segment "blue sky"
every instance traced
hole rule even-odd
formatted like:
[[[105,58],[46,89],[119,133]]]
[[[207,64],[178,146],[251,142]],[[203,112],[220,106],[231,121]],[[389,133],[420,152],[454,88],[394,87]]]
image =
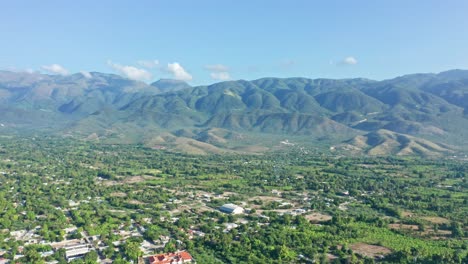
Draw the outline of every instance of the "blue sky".
[[[254,79],[268,76],[281,77],[338,78],[361,77],[376,79],[385,79],[408,73],[425,72],[437,72],[455,68],[468,69],[468,1],[461,0],[433,1],[429,0],[381,1],[316,1],[312,0],[268,1],[177,0],[167,1],[105,1],[39,1],[0,1],[0,70],[37,71],[60,74],[95,71],[116,73],[132,78],[149,82],[161,78],[179,78],[193,84],[206,84],[228,79]]]

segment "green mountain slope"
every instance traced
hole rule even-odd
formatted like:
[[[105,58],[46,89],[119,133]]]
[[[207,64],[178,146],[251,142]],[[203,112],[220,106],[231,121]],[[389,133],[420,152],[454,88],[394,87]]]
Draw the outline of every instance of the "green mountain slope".
[[[56,133],[112,142],[157,142],[161,135],[166,135],[163,144],[172,144],[174,149],[183,149],[179,144],[190,144],[195,149],[212,146],[213,150],[222,149],[231,151],[247,146],[257,149],[276,144],[286,137],[311,145],[339,144],[343,142],[366,153],[431,155],[430,151],[447,154],[454,144],[461,149],[468,149],[468,102],[468,71],[454,70],[435,74],[413,74],[382,81],[375,81],[361,78],[351,79],[264,78],[252,81],[241,80],[216,83],[208,86],[191,87],[184,82],[172,80],[162,80],[149,84],[125,79],[116,75],[92,72],[90,77],[79,74],[58,76],[0,71],[1,134],[3,128],[49,129]],[[386,143],[374,144],[373,138],[379,138]]]

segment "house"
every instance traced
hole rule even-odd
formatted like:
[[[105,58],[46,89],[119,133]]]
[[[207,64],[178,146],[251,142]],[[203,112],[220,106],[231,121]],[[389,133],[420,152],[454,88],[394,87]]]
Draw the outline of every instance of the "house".
[[[161,254],[149,257],[149,263],[152,264],[178,264],[191,263],[193,260],[192,256],[187,252],[185,251],[180,251],[178,252]]]
[[[241,207],[234,204],[225,204],[219,208],[219,210],[225,213],[232,214],[240,214],[244,213],[244,208]]]
[[[294,209],[293,212],[295,214],[302,214],[306,213],[306,210],[304,209]]]
[[[79,244],[77,245],[73,245],[65,247],[64,246],[65,252],[65,256],[68,261],[70,261],[76,258],[78,258],[82,257],[86,254],[92,250],[88,244]]]

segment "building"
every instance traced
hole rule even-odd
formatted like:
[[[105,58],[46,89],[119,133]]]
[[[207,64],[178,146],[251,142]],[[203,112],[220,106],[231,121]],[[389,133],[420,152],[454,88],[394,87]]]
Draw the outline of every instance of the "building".
[[[65,251],[65,254],[67,261],[70,261],[74,259],[83,257],[85,255],[92,250],[91,249],[87,244],[77,244],[79,245],[75,245],[64,247]]]
[[[178,252],[172,253],[168,253],[156,255],[149,258],[149,263],[152,264],[178,264],[191,263],[193,260],[192,256],[187,252],[185,251],[180,251]]]
[[[244,208],[241,207],[234,204],[225,204],[219,208],[219,210],[225,213],[232,214],[240,214],[244,213]]]

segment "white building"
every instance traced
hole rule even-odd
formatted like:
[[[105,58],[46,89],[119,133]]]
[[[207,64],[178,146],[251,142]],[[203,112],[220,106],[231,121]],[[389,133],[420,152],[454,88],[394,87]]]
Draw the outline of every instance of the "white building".
[[[83,256],[92,250],[91,249],[87,244],[77,244],[79,245],[75,245],[64,247],[65,251],[66,249],[65,255],[67,260],[70,261],[76,258]]]
[[[225,204],[219,208],[219,210],[225,213],[232,214],[240,214],[244,213],[244,208],[241,207],[234,204]]]

